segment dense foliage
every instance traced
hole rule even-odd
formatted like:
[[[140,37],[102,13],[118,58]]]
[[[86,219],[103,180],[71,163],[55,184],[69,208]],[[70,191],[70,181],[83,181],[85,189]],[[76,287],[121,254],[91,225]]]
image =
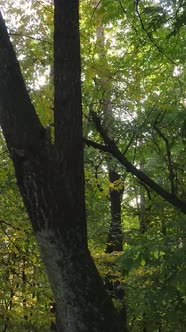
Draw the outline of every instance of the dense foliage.
[[[185,35],[186,31],[186,2],[182,0],[168,1],[134,1],[82,0],[80,4],[81,26],[82,72],[84,127],[84,138],[98,145],[85,144],[85,168],[89,247],[116,307],[120,310],[126,306],[130,332],[184,332],[186,328],[186,273],[185,268],[186,246],[185,238],[186,224],[186,215],[164,199],[145,183],[136,177],[115,158],[103,148],[106,144],[98,123],[129,161],[174,197],[186,202],[186,172],[185,168],[186,152],[186,85],[185,81],[186,67],[185,55],[186,49]],[[0,219],[0,285],[0,328],[4,331],[47,331],[53,326],[55,307],[50,289],[22,200],[16,186],[12,165],[9,159],[3,138],[1,135],[0,154],[0,181],[1,187],[0,204],[1,208]],[[52,18],[53,8],[49,1],[10,1],[2,1],[3,11],[16,52],[21,64],[26,83],[41,120],[53,138],[53,92],[52,41],[53,25]],[[110,228],[111,212],[111,194],[114,190],[122,193],[121,206],[121,219],[123,238],[123,251],[105,253]],[[118,180],[111,182],[108,174],[110,169],[115,170],[119,176]],[[97,120],[92,116],[92,112],[97,114]]]

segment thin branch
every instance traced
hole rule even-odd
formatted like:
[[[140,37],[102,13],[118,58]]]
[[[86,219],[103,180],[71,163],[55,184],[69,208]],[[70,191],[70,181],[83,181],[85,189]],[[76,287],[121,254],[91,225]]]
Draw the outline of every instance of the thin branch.
[[[9,152],[8,151],[7,149],[3,151],[0,153],[0,156]]]
[[[169,142],[167,138],[164,135],[161,130],[157,127],[156,123],[154,123],[154,128],[165,143],[167,156],[167,163],[169,172],[169,176],[170,180],[171,190],[172,194],[175,194],[175,187],[174,182],[175,176],[172,161],[171,151]]]
[[[33,231],[29,230],[15,226],[11,223],[3,219],[0,219],[0,223],[1,227],[3,225],[5,225],[14,229],[18,231],[22,231],[27,234],[30,235],[33,233],[31,232]]]
[[[153,45],[154,45],[159,52],[160,53],[165,57],[173,64],[177,66],[177,63],[168,56],[160,47],[156,42],[152,36],[147,29],[146,29],[142,19],[141,15],[139,11],[139,0],[137,1],[135,1],[135,7],[137,15],[140,21],[141,26],[144,31]]]
[[[128,151],[128,150],[133,142],[135,135],[134,131],[130,139],[123,152],[124,156]]]
[[[13,32],[9,32],[9,35],[12,36],[17,36],[22,38],[24,37],[32,40],[37,41],[48,44],[49,45],[53,46],[53,43],[48,41],[49,40],[42,39],[37,37],[37,38],[32,36],[23,34],[21,33]]]
[[[96,4],[94,8],[91,16],[90,20],[91,22],[93,18],[96,11],[99,7],[101,2],[101,0],[99,0]]]
[[[110,153],[110,149],[106,146],[101,144],[85,138],[83,138],[84,143],[88,146],[91,146],[104,152],[106,152]]]
[[[11,244],[12,242],[12,244],[18,251],[19,252],[23,254],[23,256],[25,256],[25,252],[14,242],[16,241],[13,241],[11,237],[7,232],[4,227],[3,222],[2,224],[2,221],[0,225],[2,230],[7,237],[10,242]]]
[[[21,230],[23,230],[21,228],[17,227],[16,227],[10,223],[4,220],[5,219],[0,219],[0,224],[5,224],[5,225],[20,231]]]

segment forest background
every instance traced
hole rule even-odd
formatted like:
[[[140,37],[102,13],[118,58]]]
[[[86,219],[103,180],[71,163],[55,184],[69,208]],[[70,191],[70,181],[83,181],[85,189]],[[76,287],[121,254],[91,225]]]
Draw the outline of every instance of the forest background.
[[[185,281],[186,277],[185,264],[186,244],[185,240],[186,184],[186,95],[185,82],[186,42],[185,38],[186,2],[182,0],[172,1],[95,1],[81,0],[80,5],[80,13],[84,139],[85,147],[86,203],[87,210],[89,247],[109,293],[113,300],[118,311],[126,310],[130,332],[160,332],[185,331],[186,325]],[[0,217],[0,261],[0,328],[4,331],[47,331],[55,328],[54,315],[55,309],[51,290],[40,257],[37,244],[16,184],[13,167],[1,132],[0,154],[1,158],[0,179],[1,187],[0,204],[1,208]],[[2,9],[17,56],[30,94],[40,119],[50,137],[53,138],[53,49],[53,5],[48,1],[1,1]]]

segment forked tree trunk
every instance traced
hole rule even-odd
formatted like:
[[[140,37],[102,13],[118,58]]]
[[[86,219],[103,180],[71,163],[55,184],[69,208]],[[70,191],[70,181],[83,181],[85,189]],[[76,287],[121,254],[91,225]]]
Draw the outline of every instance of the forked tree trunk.
[[[54,35],[54,79],[55,91],[54,102],[55,124],[55,145],[50,142],[31,102],[24,83],[17,60],[6,30],[2,16],[0,18],[0,121],[7,144],[14,166],[18,185],[30,218],[31,223],[37,238],[43,260],[53,292],[57,310],[57,332],[121,332],[117,319],[117,314],[109,297],[106,292],[101,279],[88,250],[87,243],[84,184],[81,106],[80,69],[80,55],[78,17],[78,1],[60,0],[55,0]]]

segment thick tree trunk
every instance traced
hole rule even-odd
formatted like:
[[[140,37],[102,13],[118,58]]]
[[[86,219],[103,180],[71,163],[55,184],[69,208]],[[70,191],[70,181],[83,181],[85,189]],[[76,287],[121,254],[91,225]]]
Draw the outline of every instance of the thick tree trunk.
[[[57,332],[64,332],[118,332],[122,331],[117,320],[117,314],[109,297],[88,250],[87,243],[84,187],[83,156],[81,113],[80,62],[78,19],[78,1],[58,0],[54,1],[55,6],[54,57],[54,73],[55,95],[54,101],[55,123],[55,146],[50,142],[37,116],[34,108],[27,93],[17,60],[6,30],[2,16],[0,18],[0,121],[10,154],[14,164],[17,181],[20,190],[39,244],[40,250],[53,292],[57,311]]]

